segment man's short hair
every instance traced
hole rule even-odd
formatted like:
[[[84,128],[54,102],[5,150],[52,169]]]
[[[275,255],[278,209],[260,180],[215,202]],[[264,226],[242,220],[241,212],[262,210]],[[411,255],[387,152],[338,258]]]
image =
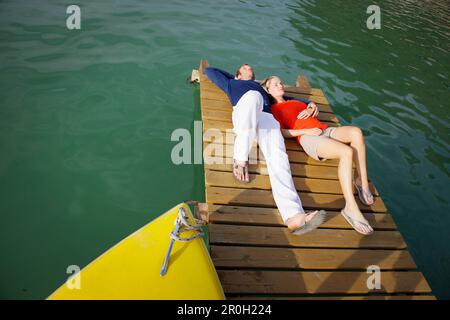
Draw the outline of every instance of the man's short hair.
[[[240,74],[240,69],[244,66],[250,66],[249,64],[245,63],[246,64],[242,64],[237,70],[235,74],[236,79],[241,73]],[[253,75],[252,80],[255,80],[255,74],[253,71]]]

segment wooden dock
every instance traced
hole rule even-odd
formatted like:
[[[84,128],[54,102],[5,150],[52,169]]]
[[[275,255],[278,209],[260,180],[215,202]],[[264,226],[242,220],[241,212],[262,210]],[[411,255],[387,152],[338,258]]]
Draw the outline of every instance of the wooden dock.
[[[204,166],[208,224],[211,255],[227,299],[435,299],[426,280],[415,264],[402,237],[378,192],[371,181],[370,186],[375,197],[375,203],[369,207],[358,202],[362,211],[375,230],[372,236],[363,236],[352,229],[339,212],[344,206],[344,200],[337,175],[337,160],[320,162],[308,157],[294,139],[286,139],[286,147],[290,160],[293,179],[305,209],[326,209],[328,218],[320,228],[301,236],[290,234],[281,219],[272,196],[269,178],[264,160],[259,158],[256,164],[250,165],[250,183],[240,183],[234,179],[231,166],[234,135],[230,133],[232,107],[225,93],[212,83],[203,73],[206,63],[203,59],[199,69],[201,116],[202,114],[204,158],[221,157],[224,163],[211,163],[211,158]],[[287,86],[286,95],[311,99],[319,106],[319,119],[331,126],[339,126],[339,122],[322,91],[310,87],[305,77],[299,77],[295,86]],[[368,266],[377,266],[381,271],[381,289],[369,289],[367,283],[373,273],[368,272]],[[257,152],[252,152],[251,159],[256,159]],[[218,138],[218,133],[223,133],[223,139]],[[229,138],[225,139],[227,129]]]

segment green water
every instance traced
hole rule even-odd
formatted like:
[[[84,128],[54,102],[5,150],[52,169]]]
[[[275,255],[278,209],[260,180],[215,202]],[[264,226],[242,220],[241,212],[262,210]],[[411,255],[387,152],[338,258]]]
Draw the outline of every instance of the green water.
[[[243,62],[252,63],[259,79],[270,74],[280,75],[287,83],[293,83],[298,74],[307,74],[312,86],[322,89],[342,123],[360,126],[366,135],[369,172],[404,237],[415,260],[438,297],[450,299],[449,200],[449,118],[448,113],[450,61],[449,1],[262,1],[78,1],[81,11],[81,30],[67,30],[66,23],[68,2],[55,0],[37,1],[0,1],[0,271],[0,299],[44,299],[67,278],[66,269],[69,265],[83,266],[114,244],[167,209],[187,198],[203,199],[202,165],[174,165],[171,161],[171,132],[178,127],[193,130],[193,121],[198,115],[198,89],[186,83],[185,79],[203,56],[212,64],[232,71]],[[366,8],[375,3],[382,8],[381,30],[368,30]]]

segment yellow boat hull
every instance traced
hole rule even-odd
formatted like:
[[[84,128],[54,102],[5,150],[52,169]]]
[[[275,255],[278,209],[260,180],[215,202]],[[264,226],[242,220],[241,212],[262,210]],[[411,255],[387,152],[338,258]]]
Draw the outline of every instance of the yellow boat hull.
[[[188,242],[175,241],[170,257],[167,273],[160,277],[160,270],[165,258],[170,242],[169,234],[173,230],[180,206],[185,208],[190,220],[193,218],[189,206],[183,203],[171,209],[117,244],[95,260],[78,273],[79,288],[72,286],[74,279],[68,281],[47,298],[50,299],[161,299],[166,300],[193,299],[224,299],[224,293],[207,248],[202,238],[198,238]],[[188,230],[182,237],[188,237],[196,233]]]

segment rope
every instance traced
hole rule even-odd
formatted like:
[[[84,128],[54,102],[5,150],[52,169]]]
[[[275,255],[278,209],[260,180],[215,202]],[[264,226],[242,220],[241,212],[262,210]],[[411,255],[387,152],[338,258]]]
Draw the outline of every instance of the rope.
[[[187,218],[187,214],[182,206],[179,210],[178,217],[175,222],[175,226],[179,225],[178,229],[176,226],[170,234],[170,238],[177,241],[187,242],[203,236],[204,232],[200,228],[205,225],[205,222],[194,217],[194,224],[190,224]],[[180,236],[183,232],[191,231],[194,230],[198,232],[192,236],[184,238]]]
[[[194,217],[194,224],[190,224],[188,220],[188,216],[184,208],[180,206],[178,216],[174,224],[174,228],[170,235],[171,240],[169,246],[163,265],[160,271],[160,275],[163,276],[166,274],[170,257],[171,252],[175,241],[179,241],[186,242],[202,237],[204,234],[200,227],[205,226],[205,222],[201,220]],[[184,238],[180,236],[182,233],[194,230],[198,232],[192,236]],[[186,204],[195,204],[195,215],[199,214],[198,213],[198,202],[194,201],[185,201]]]

